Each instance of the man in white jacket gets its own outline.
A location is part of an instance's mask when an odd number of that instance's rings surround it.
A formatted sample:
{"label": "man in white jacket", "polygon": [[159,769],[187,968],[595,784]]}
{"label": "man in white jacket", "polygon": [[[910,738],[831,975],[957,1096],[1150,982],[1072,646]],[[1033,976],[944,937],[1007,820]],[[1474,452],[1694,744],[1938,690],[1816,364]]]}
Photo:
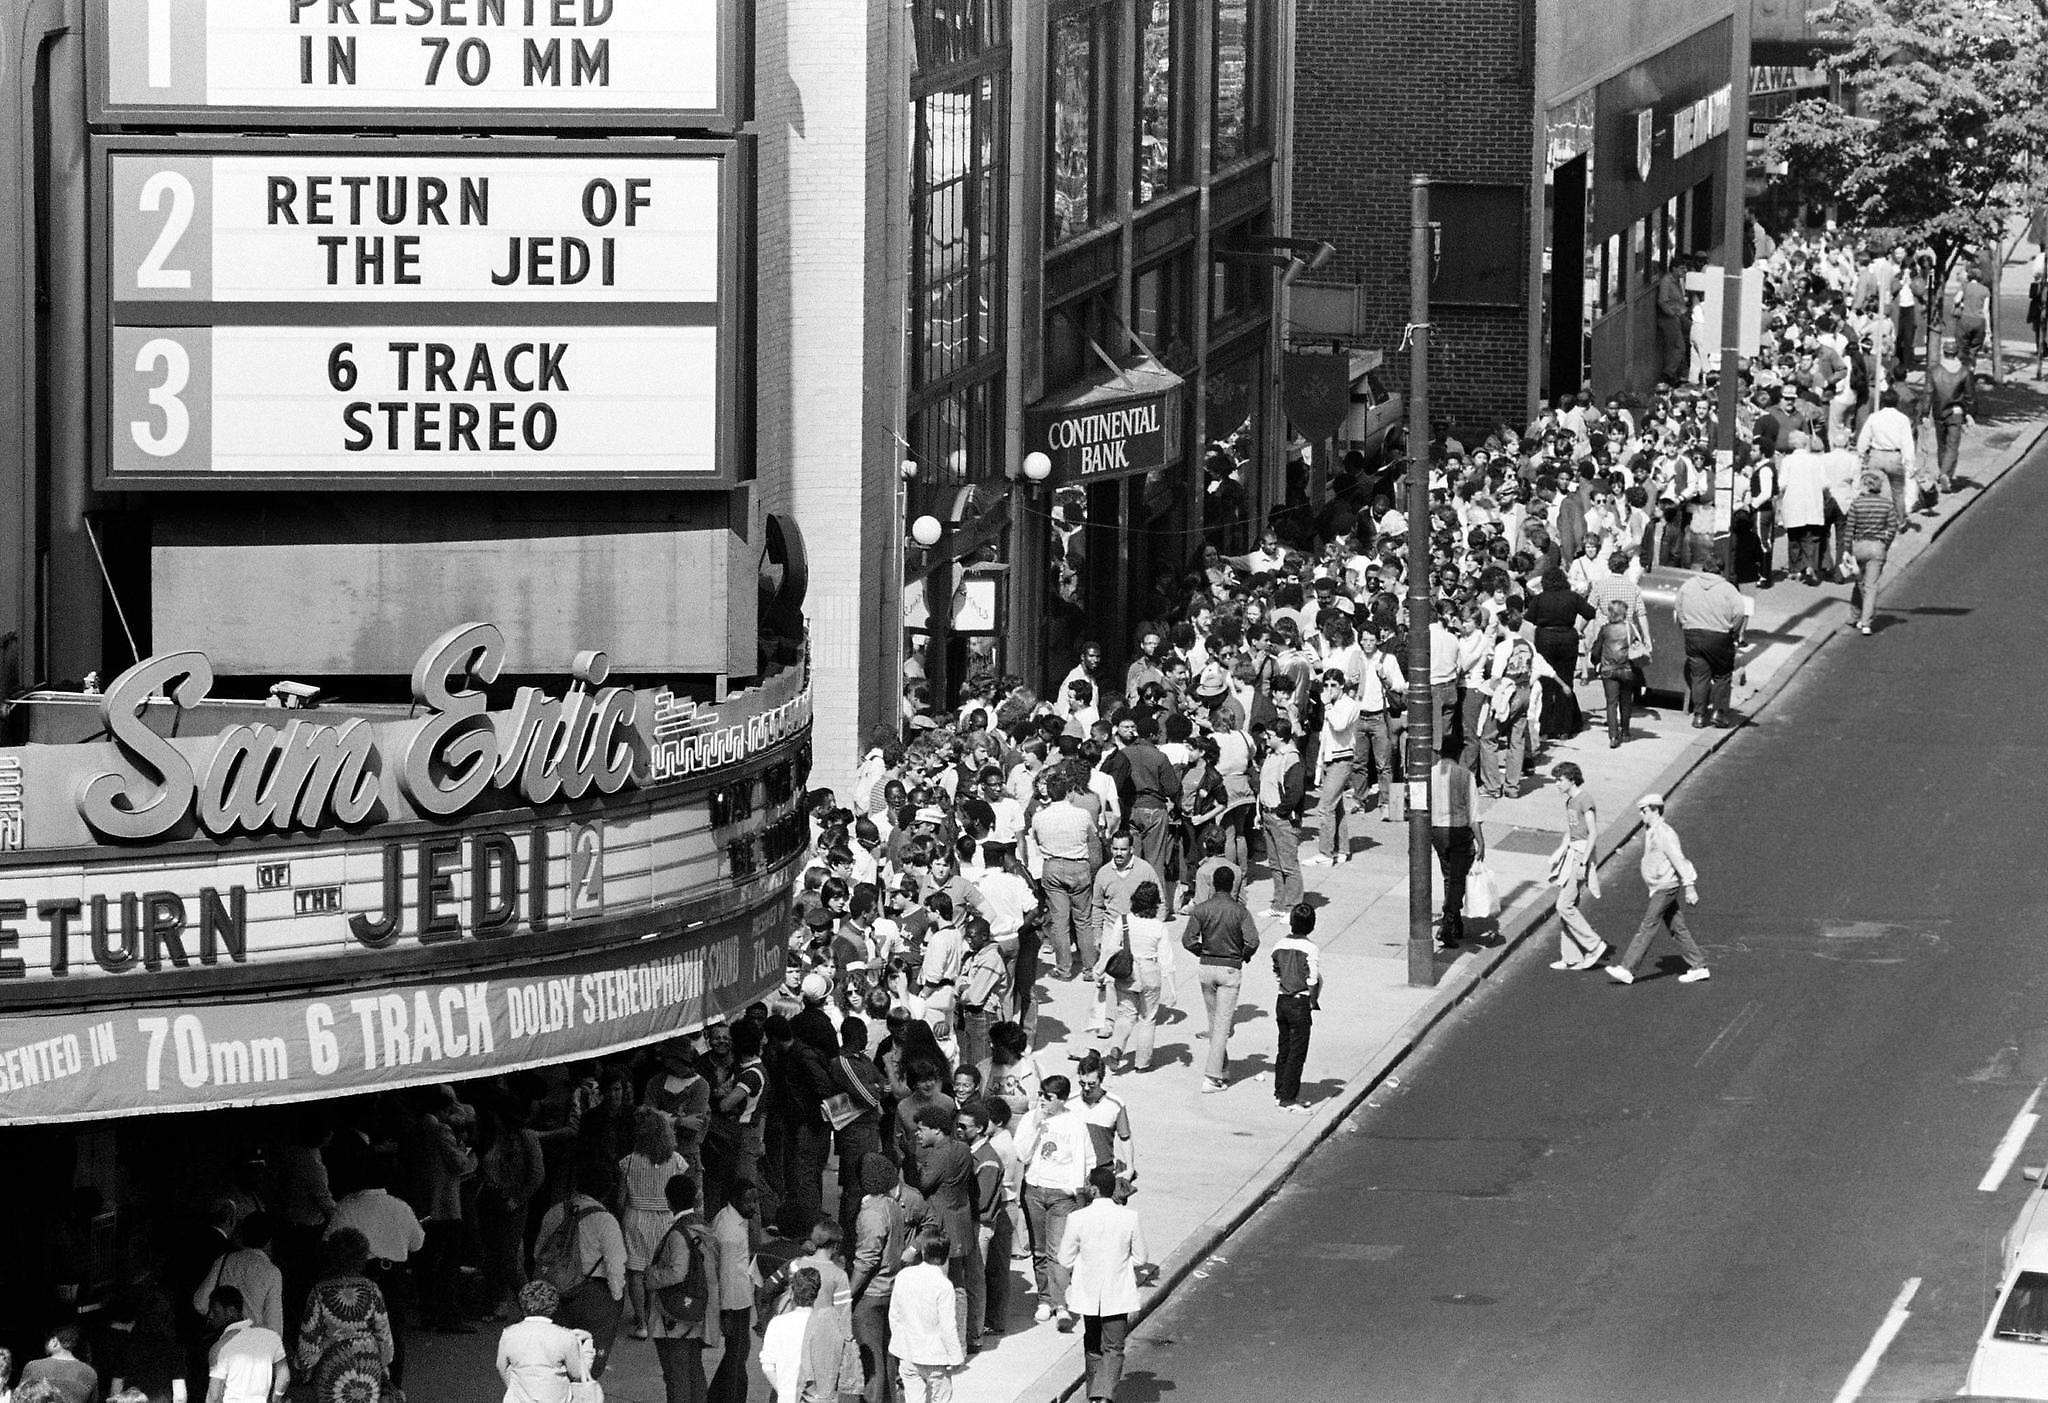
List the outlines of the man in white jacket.
{"label": "man in white jacket", "polygon": [[1116,1200],[1117,1176],[1112,1166],[1098,1164],[1088,1176],[1094,1200],[1070,1217],[1059,1250],[1060,1261],[1070,1274],[1066,1298],[1067,1308],[1082,1319],[1087,1392],[1090,1403],[1112,1403],[1122,1374],[1129,1318],[1138,1308],[1139,1273],[1145,1269],[1146,1250],[1137,1213]]}

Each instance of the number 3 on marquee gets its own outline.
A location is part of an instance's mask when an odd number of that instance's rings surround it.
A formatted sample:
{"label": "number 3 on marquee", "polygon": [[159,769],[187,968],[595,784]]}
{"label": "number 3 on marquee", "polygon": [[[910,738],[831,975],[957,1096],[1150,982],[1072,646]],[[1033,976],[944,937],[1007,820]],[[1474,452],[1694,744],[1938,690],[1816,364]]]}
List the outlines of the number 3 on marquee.
{"label": "number 3 on marquee", "polygon": [[162,368],[160,381],[146,391],[148,403],[162,415],[162,431],[147,420],[132,420],[129,426],[132,439],[139,450],[154,457],[172,457],[183,448],[189,435],[190,421],[187,408],[180,396],[189,383],[191,368],[189,352],[179,341],[164,336],[145,341],[138,351],[134,368],[139,374],[151,374]]}

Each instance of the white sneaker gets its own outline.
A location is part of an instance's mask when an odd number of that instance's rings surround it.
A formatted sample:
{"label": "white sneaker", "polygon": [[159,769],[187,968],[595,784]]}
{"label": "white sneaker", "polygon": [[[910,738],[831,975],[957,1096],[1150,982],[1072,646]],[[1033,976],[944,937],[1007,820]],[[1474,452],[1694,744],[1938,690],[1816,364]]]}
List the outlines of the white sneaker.
{"label": "white sneaker", "polygon": [[1548,968],[1552,970],[1563,971],[1575,968],[1576,962],[1571,960],[1560,958],[1549,963]]}
{"label": "white sneaker", "polygon": [[1037,1305],[1034,1315],[1034,1321],[1041,1323],[1048,1321],[1053,1317],[1053,1309],[1049,1303],[1042,1301]]}
{"label": "white sneaker", "polygon": [[1629,970],[1617,965],[1606,966],[1606,972],[1609,977],[1616,982],[1624,985],[1633,984],[1634,976]]}
{"label": "white sneaker", "polygon": [[1301,859],[1302,866],[1326,866],[1333,865],[1332,859],[1319,853],[1313,853]]}
{"label": "white sneaker", "polygon": [[1678,982],[1685,983],[1701,982],[1707,980],[1711,977],[1709,967],[1701,966],[1689,969],[1678,977]]}

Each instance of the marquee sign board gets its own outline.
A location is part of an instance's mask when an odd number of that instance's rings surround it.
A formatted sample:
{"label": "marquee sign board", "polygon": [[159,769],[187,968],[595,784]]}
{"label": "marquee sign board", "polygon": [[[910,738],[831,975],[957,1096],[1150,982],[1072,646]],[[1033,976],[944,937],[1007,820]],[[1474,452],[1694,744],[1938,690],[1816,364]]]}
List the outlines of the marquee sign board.
{"label": "marquee sign board", "polygon": [[733,130],[737,124],[741,11],[734,0],[91,0],[94,121],[100,124],[250,127],[456,127],[499,131],[520,126]]}
{"label": "marquee sign board", "polygon": [[802,824],[789,811],[802,782],[791,761],[810,728],[810,694],[805,671],[792,669],[710,708],[661,688],[608,686],[604,653],[579,654],[563,687],[523,686],[494,705],[487,693],[505,657],[501,632],[480,622],[449,631],[423,652],[413,674],[414,706],[366,715],[239,706],[209,718],[212,666],[197,651],[153,656],[123,672],[96,701],[104,741],[28,745],[0,751],[7,850],[0,852],[0,1006],[329,983],[384,973],[494,965],[641,939],[771,899],[785,891]]}
{"label": "marquee sign board", "polygon": [[94,144],[99,369],[105,378],[99,441],[102,480],[112,487],[722,487],[735,479],[741,372],[737,275],[742,149],[738,143],[673,141],[623,155],[617,142],[262,142],[105,137]]}

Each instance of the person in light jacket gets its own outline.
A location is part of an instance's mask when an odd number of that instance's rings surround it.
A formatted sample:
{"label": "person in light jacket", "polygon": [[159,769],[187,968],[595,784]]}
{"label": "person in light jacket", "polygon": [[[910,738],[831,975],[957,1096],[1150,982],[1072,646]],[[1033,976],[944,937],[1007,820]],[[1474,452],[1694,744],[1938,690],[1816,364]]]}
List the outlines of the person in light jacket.
{"label": "person in light jacket", "polygon": [[1071,1216],[1060,1249],[1060,1260],[1069,1273],[1066,1307],[1082,1319],[1087,1391],[1091,1403],[1111,1403],[1121,1378],[1129,1317],[1138,1310],[1139,1273],[1146,1271],[1146,1250],[1138,1213],[1116,1200],[1116,1173],[1112,1166],[1098,1164],[1088,1176],[1094,1200]]}
{"label": "person in light jacket", "polygon": [[946,1272],[951,1250],[945,1232],[927,1227],[917,1242],[920,1261],[897,1274],[889,1305],[890,1352],[899,1362],[904,1403],[950,1403],[953,1394],[952,1375],[964,1365],[966,1356],[960,1333],[953,1283]]}
{"label": "person in light jacket", "polygon": [[1644,915],[1624,954],[1605,969],[1610,978],[1623,985],[1634,983],[1634,970],[1660,930],[1668,930],[1678,945],[1687,967],[1678,982],[1689,983],[1707,980],[1711,975],[1704,955],[1692,936],[1683,909],[1698,904],[1697,871],[1682,850],[1676,831],[1666,822],[1664,796],[1649,792],[1637,804],[1645,827],[1640,872],[1649,897]]}
{"label": "person in light jacket", "polygon": [[1825,559],[1827,486],[1826,465],[1821,454],[1813,450],[1810,437],[1801,430],[1790,430],[1786,440],[1789,448],[1778,467],[1779,504],[1778,516],[1788,535],[1788,573],[1796,573],[1803,584],[1815,585],[1831,563]]}

